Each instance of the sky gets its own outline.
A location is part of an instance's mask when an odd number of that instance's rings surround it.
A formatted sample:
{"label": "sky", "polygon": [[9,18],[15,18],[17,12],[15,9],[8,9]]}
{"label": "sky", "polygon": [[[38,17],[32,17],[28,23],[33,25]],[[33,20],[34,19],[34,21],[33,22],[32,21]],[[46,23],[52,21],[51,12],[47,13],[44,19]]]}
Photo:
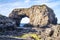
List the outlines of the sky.
{"label": "sky", "polygon": [[[33,5],[38,5],[45,4],[54,10],[54,14],[55,12],[57,19],[58,17],[58,23],[60,23],[60,0],[0,0],[0,14],[7,16],[10,14],[13,9],[18,8],[28,8],[32,6]],[[26,22],[27,21],[24,21],[25,19],[28,20],[28,19],[25,18],[24,20],[23,18],[23,20],[22,22]],[[28,22],[29,22],[30,21],[28,21]]]}

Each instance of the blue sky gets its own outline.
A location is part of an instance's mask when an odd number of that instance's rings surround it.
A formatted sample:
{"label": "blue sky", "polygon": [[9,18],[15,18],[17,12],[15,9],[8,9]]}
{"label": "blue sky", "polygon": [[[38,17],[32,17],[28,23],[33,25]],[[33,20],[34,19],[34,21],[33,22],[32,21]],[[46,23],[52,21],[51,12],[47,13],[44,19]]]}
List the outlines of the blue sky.
{"label": "blue sky", "polygon": [[16,8],[26,8],[27,6],[27,8],[33,5],[38,5],[45,4],[54,10],[54,14],[55,12],[57,19],[58,17],[58,23],[60,23],[60,0],[0,0],[0,14],[7,16],[9,15],[9,12],[10,14],[12,10]]}

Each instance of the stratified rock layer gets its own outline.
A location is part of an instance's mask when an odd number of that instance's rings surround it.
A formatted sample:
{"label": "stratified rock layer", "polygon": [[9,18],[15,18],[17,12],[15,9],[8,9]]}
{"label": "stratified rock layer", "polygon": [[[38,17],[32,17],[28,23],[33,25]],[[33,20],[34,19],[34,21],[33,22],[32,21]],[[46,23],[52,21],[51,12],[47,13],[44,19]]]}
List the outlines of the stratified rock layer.
{"label": "stratified rock layer", "polygon": [[16,27],[16,23],[11,19],[5,16],[1,15],[0,16],[0,31],[8,29],[9,30],[11,30],[15,28]]}
{"label": "stratified rock layer", "polygon": [[15,20],[17,25],[19,25],[22,18],[24,17],[28,17],[30,20],[30,24],[34,26],[42,26],[40,27],[45,26],[49,24],[57,24],[57,18],[56,18],[53,10],[47,6],[45,5],[35,5],[29,8],[25,8],[15,9],[10,13],[9,17]]}

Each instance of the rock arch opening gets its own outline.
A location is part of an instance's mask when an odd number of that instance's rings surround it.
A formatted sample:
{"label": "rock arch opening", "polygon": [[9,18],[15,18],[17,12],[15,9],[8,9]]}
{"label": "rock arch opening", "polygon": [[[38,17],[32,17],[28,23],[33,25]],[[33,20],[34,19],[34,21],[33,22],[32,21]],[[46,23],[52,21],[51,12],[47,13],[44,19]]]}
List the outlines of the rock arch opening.
{"label": "rock arch opening", "polygon": [[20,23],[20,27],[22,27],[26,24],[29,24],[30,20],[28,17],[25,17],[21,19]]}
{"label": "rock arch opening", "polygon": [[[50,24],[57,24],[57,18],[56,18],[53,10],[47,6],[45,5],[35,5],[29,8],[25,8],[15,9],[10,13],[12,14],[9,14],[9,17],[13,19],[14,20],[15,20],[17,26],[19,26],[22,18],[27,17],[30,19],[30,24],[28,26],[34,25],[32,26],[38,26],[43,27]],[[25,24],[25,26],[26,26],[26,25]]]}

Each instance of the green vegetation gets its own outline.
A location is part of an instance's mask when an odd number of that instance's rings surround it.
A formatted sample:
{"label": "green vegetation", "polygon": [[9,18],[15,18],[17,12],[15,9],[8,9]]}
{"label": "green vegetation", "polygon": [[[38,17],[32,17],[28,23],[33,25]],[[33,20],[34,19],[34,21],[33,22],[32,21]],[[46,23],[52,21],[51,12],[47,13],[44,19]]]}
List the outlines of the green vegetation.
{"label": "green vegetation", "polygon": [[19,38],[24,38],[31,37],[36,40],[40,40],[40,37],[36,34],[25,34],[21,36],[16,37]]}

